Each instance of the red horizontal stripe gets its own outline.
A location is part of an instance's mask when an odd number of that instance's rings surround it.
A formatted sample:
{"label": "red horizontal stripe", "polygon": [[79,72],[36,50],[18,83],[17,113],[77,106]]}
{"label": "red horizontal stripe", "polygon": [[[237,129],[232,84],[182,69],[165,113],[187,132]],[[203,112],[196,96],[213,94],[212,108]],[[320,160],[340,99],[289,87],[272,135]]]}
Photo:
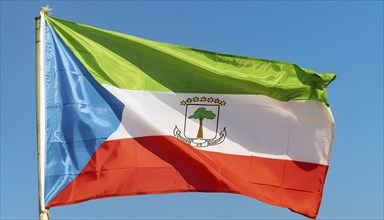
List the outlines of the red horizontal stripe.
{"label": "red horizontal stripe", "polygon": [[157,136],[107,141],[100,146],[82,172],[46,206],[50,207],[71,204],[98,198],[131,195],[178,192],[224,192],[241,194],[275,205],[289,208],[294,211],[313,218],[317,215],[322,196],[322,192],[328,166],[296,161],[272,159],[249,156],[232,155],[198,150],[173,137],[163,136]]}

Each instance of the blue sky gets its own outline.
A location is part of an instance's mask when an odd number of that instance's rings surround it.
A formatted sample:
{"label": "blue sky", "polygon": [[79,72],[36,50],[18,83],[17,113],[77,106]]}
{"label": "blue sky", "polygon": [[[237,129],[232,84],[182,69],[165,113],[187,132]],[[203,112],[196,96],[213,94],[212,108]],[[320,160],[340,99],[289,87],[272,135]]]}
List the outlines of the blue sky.
{"label": "blue sky", "polygon": [[[338,78],[329,86],[328,94],[330,103],[336,122],[334,149],[324,190],[323,200],[318,219],[383,219],[383,64],[383,1],[184,1],[20,1],[1,1],[1,138],[1,219],[34,219],[38,216],[35,106],[35,36],[34,17],[38,15],[41,7],[49,4],[53,9],[52,16],[154,40],[225,53],[292,62],[318,72],[335,72]],[[187,193],[177,194],[135,196],[96,200],[74,205],[51,208],[51,219],[144,219],[207,219],[235,218],[240,219],[303,219],[305,218],[286,209],[272,206],[240,195],[222,194]]]}

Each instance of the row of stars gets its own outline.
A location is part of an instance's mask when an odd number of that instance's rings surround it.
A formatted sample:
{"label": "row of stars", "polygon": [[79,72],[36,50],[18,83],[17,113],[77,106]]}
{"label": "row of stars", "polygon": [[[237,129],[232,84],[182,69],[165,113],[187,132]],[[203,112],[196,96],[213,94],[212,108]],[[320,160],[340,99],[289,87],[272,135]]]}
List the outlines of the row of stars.
{"label": "row of stars", "polygon": [[193,102],[199,102],[199,101],[201,102],[216,103],[222,106],[225,106],[226,102],[217,98],[215,99],[212,97],[207,98],[205,97],[195,97],[193,98],[187,98],[186,100],[182,100],[181,103],[181,105],[184,105],[189,104]]}

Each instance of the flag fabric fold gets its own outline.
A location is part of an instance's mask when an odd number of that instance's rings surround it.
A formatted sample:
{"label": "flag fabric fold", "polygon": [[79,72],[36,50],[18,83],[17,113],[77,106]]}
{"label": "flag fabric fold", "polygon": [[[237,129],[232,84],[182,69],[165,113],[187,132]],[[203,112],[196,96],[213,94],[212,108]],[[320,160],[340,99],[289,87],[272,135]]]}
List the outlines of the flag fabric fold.
{"label": "flag fabric fold", "polygon": [[46,16],[47,21],[45,40],[45,76],[47,136],[44,200],[47,208],[76,203],[92,199],[116,196],[179,192],[225,192],[245,195],[267,203],[287,208],[314,219],[319,209],[334,138],[334,121],[328,104],[326,87],[335,79],[335,74],[319,74],[291,63],[223,54],[153,41]]}

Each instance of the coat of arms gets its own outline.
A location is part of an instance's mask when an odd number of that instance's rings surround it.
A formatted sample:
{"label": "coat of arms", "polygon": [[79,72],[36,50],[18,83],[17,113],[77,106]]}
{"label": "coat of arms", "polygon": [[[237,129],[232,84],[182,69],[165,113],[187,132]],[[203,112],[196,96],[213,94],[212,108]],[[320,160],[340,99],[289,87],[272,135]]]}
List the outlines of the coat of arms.
{"label": "coat of arms", "polygon": [[222,131],[218,134],[219,115],[221,106],[225,106],[226,102],[217,98],[209,97],[210,98],[202,97],[196,97],[192,98],[187,98],[186,100],[182,100],[180,104],[185,107],[184,133],[176,125],[172,134],[179,139],[189,144],[194,147],[205,147],[214,145],[218,145],[224,141],[227,134],[225,126]]}

